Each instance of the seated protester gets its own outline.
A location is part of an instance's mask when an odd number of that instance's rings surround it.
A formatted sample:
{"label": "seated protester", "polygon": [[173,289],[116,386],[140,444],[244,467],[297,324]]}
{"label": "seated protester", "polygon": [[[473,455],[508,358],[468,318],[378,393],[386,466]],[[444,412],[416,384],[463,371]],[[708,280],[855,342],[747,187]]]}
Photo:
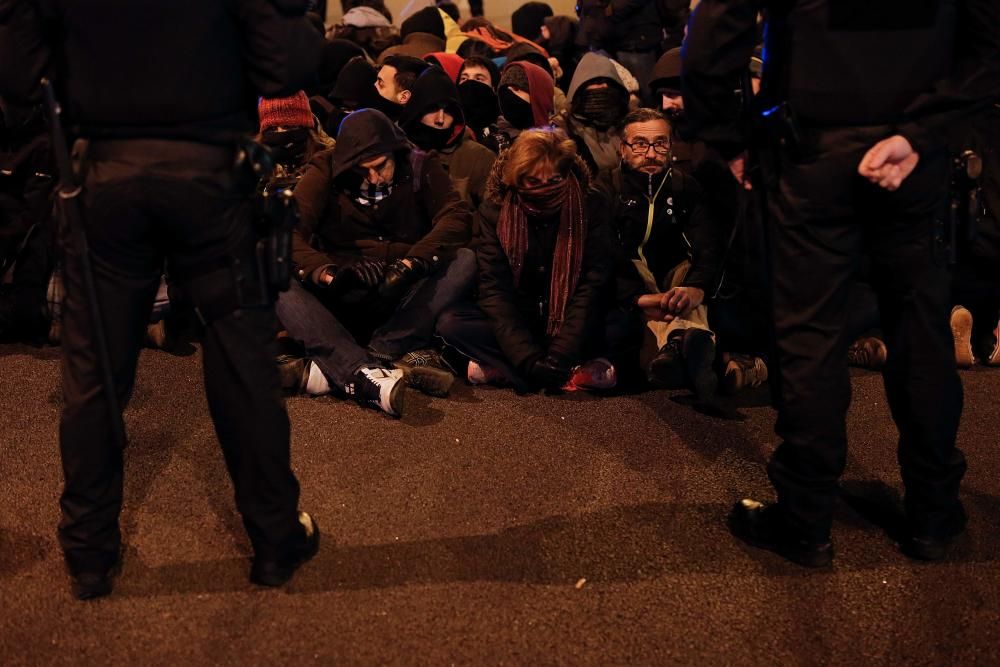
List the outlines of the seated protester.
{"label": "seated protester", "polygon": [[363,109],[349,115],[343,122],[335,148],[316,156],[294,194],[300,210],[300,224],[293,238],[293,258],[299,280],[279,296],[276,312],[292,338],[302,343],[308,358],[300,373],[282,372],[293,380],[292,390],[301,389],[312,395],[336,391],[396,417],[402,413],[404,376],[409,385],[435,395],[446,395],[454,379],[433,352],[412,354],[431,343],[436,316],[474,280],[474,255],[464,247],[471,237],[471,211],[455,192],[437,158],[412,147],[400,129],[378,110]]}
{"label": "seated protester", "polygon": [[526,39],[538,42],[542,35],[541,28],[546,18],[553,16],[553,10],[547,3],[532,1],[523,4],[511,13],[511,25],[513,33]]}
{"label": "seated protester", "polygon": [[376,59],[387,49],[399,44],[399,35],[397,30],[391,23],[391,13],[382,5],[377,8],[370,6],[356,6],[349,9],[345,12],[339,24],[332,27],[327,33],[327,39],[342,39],[355,43],[363,49],[369,58]]}
{"label": "seated protester", "polygon": [[704,204],[701,188],[693,178],[670,165],[670,126],[664,116],[654,109],[640,109],[625,116],[619,166],[601,173],[596,186],[611,204],[610,216],[620,244],[616,272],[619,307],[641,315],[655,343],[654,355],[646,368],[648,381],[669,389],[693,388],[701,401],[712,399],[718,383],[714,372],[715,344],[703,302],[715,289],[720,276],[725,246],[724,232]]}
{"label": "seated protester", "polygon": [[402,55],[420,59],[430,53],[442,52],[446,51],[446,38],[445,23],[440,10],[430,5],[414,13],[401,23],[400,31],[401,44],[389,48],[382,52],[377,61],[379,65],[383,64],[388,57]]}
{"label": "seated protester", "polygon": [[499,56],[499,52],[487,42],[476,37],[463,34],[465,38],[456,49],[455,53],[465,58],[476,57],[483,57],[491,60]]}
{"label": "seated protester", "polygon": [[495,87],[499,82],[500,77],[499,70],[491,60],[475,56],[465,59],[457,80],[459,100],[462,107],[467,125],[474,135],[477,142],[484,143],[485,137],[484,131],[497,123],[500,113],[500,109]]}
{"label": "seated protester", "polygon": [[424,151],[434,151],[450,178],[458,194],[476,210],[483,200],[487,181],[496,156],[492,151],[466,136],[464,115],[458,99],[458,92],[454,83],[444,71],[437,67],[431,67],[418,78],[413,88],[413,94],[399,123],[411,141]]}
{"label": "seated protester", "polygon": [[327,40],[324,44],[321,54],[315,84],[306,91],[311,100],[316,97],[326,98],[334,86],[341,72],[346,64],[356,57],[366,58],[366,54],[362,47],[352,41],[337,38]]}
{"label": "seated protester", "polygon": [[499,104],[502,115],[495,126],[486,128],[483,132],[484,139],[482,143],[499,155],[508,148],[522,131],[531,128],[548,126],[553,112],[553,80],[542,68],[527,62],[517,62],[505,65],[501,73],[498,95]]}
{"label": "seated protester", "polygon": [[431,65],[435,65],[445,71],[449,79],[453,82],[457,81],[462,67],[464,63],[464,58],[454,53],[447,53],[441,52],[439,53],[433,53],[425,55],[423,59]]}
{"label": "seated protester", "polygon": [[381,98],[375,88],[377,73],[376,68],[363,58],[354,58],[345,65],[328,97],[332,107],[323,122],[324,132],[335,138],[344,117],[350,113],[362,108],[375,108],[380,104]]}
{"label": "seated protester", "polygon": [[394,55],[385,58],[376,76],[375,89],[380,97],[376,99],[376,107],[394,121],[398,120],[406,104],[412,94],[411,89],[418,76],[431,65],[420,58],[402,55]]}
{"label": "seated protester", "polygon": [[601,332],[612,267],[604,197],[588,190],[590,173],[563,132],[549,128],[524,131],[497,161],[491,175],[488,200],[478,211],[474,246],[479,267],[478,302],[459,302],[439,318],[437,332],[444,342],[470,359],[466,375],[470,382],[507,382],[520,392],[538,389],[558,390],[567,387],[612,386],[616,375],[605,359],[582,365],[593,353]]}
{"label": "seated protester", "polygon": [[651,76],[650,87],[658,108],[666,115],[672,126],[672,159],[674,163],[688,170],[692,169],[694,164],[705,158],[705,148],[703,144],[688,136],[684,127],[684,103],[681,87],[681,77],[682,65],[680,48],[674,48],[663,54],[655,65]]}
{"label": "seated protester", "polygon": [[618,135],[619,124],[628,112],[629,95],[612,61],[605,56],[591,52],[584,55],[579,64],[568,91],[569,109],[556,117],[555,124],[565,130],[576,143],[579,152],[594,173],[617,166],[620,159],[620,139]]}
{"label": "seated protester", "polygon": [[575,18],[567,16],[553,16],[545,19],[544,23],[541,29],[541,39],[540,43],[559,64],[562,74],[557,76],[557,86],[563,90],[567,89],[572,80],[576,67],[586,50],[575,43],[578,23]]}
{"label": "seated protester", "polygon": [[323,131],[311,110],[309,100],[302,90],[294,95],[286,98],[260,99],[258,106],[260,125],[257,139],[268,148],[275,165],[275,170],[272,179],[300,178],[308,164],[316,153],[333,147],[334,141]]}
{"label": "seated protester", "polygon": [[554,89],[553,94],[554,113],[560,113],[567,108],[566,95],[556,84],[558,76],[553,65],[553,59],[548,58],[537,45],[528,43],[520,43],[510,48],[506,53],[507,59],[506,63],[521,62],[529,62],[542,68],[553,80]]}

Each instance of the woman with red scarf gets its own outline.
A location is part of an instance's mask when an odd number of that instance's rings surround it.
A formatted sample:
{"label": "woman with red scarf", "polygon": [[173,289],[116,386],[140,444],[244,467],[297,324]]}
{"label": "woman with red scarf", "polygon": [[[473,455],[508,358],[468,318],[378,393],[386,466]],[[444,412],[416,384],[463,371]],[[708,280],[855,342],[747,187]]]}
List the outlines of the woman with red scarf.
{"label": "woman with red scarf", "polygon": [[496,161],[487,188],[487,199],[478,211],[475,244],[479,268],[478,301],[459,304],[439,317],[438,336],[471,360],[467,374],[470,383],[507,382],[519,391],[614,386],[614,369],[607,361],[589,359],[603,341],[604,312],[608,299],[612,263],[604,199],[590,190],[590,173],[576,152],[575,143],[559,130],[536,129],[523,132],[508,151]]}

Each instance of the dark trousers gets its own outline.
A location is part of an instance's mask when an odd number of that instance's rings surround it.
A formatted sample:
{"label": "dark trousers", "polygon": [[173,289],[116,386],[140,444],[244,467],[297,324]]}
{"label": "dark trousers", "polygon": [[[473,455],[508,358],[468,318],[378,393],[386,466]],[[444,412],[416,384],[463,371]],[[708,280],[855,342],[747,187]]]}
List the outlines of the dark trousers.
{"label": "dark trousers", "polygon": [[[256,553],[274,557],[302,538],[297,516],[299,486],[290,468],[289,421],[283,404],[272,344],[276,323],[272,306],[265,301],[251,304],[260,282],[254,268],[250,199],[232,172],[234,151],[186,142],[136,140],[92,143],[85,159],[85,217],[97,292],[108,339],[115,390],[123,410],[132,391],[141,342],[166,259],[180,287],[203,313],[216,312],[201,332],[205,385],[210,411],[235,490],[235,498]],[[65,235],[62,384],[65,399],[60,426],[60,441],[65,480],[59,538],[72,571],[105,568],[117,558],[121,542],[118,520],[123,494],[123,453],[114,442],[77,249]],[[248,303],[235,311],[227,307],[238,285]]]}
{"label": "dark trousers", "polygon": [[[458,251],[454,260],[438,274],[422,279],[411,288],[400,303],[383,309],[367,291],[347,304],[328,297],[329,292],[319,289],[311,292],[294,281],[289,290],[280,295],[277,306],[278,316],[291,336],[303,344],[309,357],[314,361],[333,386],[341,389],[351,381],[351,376],[364,366],[373,364],[373,360],[387,362],[429,345],[433,340],[435,324],[440,313],[471,290],[476,274],[475,253],[463,248]],[[358,340],[368,338],[367,346],[360,345]],[[364,331],[373,329],[369,336]]]}
{"label": "dark trousers", "polygon": [[852,338],[846,330],[853,286],[863,253],[871,255],[871,283],[876,293],[888,355],[883,379],[891,413],[899,431],[898,456],[905,488],[905,506],[911,529],[919,534],[940,536],[948,532],[962,510],[957,493],[967,464],[955,441],[964,396],[955,364],[949,321],[950,302],[946,255],[936,243],[936,222],[944,212],[948,165],[943,155],[922,155],[916,169],[897,192],[887,192],[858,177],[856,169],[865,151],[891,132],[886,128],[853,128],[817,132],[806,159],[782,158],[778,184],[769,198],[775,328],[781,389],[776,430],[782,440],[768,467],[783,513],[793,528],[809,539],[825,540],[829,535],[839,478],[846,464],[846,417],[851,391],[846,352]]}

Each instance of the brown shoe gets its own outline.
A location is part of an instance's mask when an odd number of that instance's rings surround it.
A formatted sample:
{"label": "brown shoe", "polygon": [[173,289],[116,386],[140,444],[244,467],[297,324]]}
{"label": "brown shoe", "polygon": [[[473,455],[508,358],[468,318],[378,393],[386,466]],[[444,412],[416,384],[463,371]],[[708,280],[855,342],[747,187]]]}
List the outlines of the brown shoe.
{"label": "brown shoe", "polygon": [[950,317],[950,322],[954,340],[956,363],[959,368],[966,369],[972,367],[976,362],[972,345],[972,336],[973,320],[971,312],[963,306],[959,305],[953,308]]}
{"label": "brown shoe", "polygon": [[744,389],[756,387],[767,381],[768,377],[768,369],[763,357],[741,354],[726,355],[726,362],[722,385],[723,392],[727,394],[734,394]]}
{"label": "brown shoe", "polygon": [[850,366],[858,367],[876,371],[881,370],[887,360],[887,348],[881,339],[874,337],[862,337],[853,343],[848,350],[848,362]]}

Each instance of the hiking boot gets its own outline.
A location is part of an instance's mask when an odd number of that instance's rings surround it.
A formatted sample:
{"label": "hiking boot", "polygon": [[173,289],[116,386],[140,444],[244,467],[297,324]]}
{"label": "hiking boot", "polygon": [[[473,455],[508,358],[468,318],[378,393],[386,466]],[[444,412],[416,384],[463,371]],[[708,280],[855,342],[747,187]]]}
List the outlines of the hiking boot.
{"label": "hiking boot", "polygon": [[400,417],[403,409],[406,384],[403,371],[399,369],[387,369],[379,367],[363,367],[354,374],[351,382],[344,386],[345,393],[360,405],[378,409],[393,417]]}
{"label": "hiking boot", "polygon": [[972,335],[973,321],[971,312],[963,306],[959,305],[951,310],[950,322],[954,340],[956,364],[958,368],[967,369],[974,365],[976,361],[972,345]]}
{"label": "hiking boot", "polygon": [[732,395],[746,388],[757,387],[768,380],[768,369],[764,359],[758,356],[739,354],[729,354],[725,367],[722,389],[724,393]]}
{"label": "hiking boot", "polygon": [[684,333],[682,346],[684,363],[691,386],[698,400],[704,402],[710,401],[714,398],[718,385],[718,380],[714,366],[716,348],[713,335],[705,329],[689,328]]}
{"label": "hiking boot", "polygon": [[855,341],[848,349],[848,365],[875,371],[881,370],[887,360],[887,348],[881,339],[874,337],[862,337]]}
{"label": "hiking boot", "polygon": [[455,376],[453,370],[438,351],[430,349],[425,349],[410,352],[391,363],[395,368],[403,371],[404,377],[408,386],[429,395],[437,397],[447,397],[455,380]]}
{"label": "hiking boot", "polygon": [[685,387],[685,374],[682,346],[684,335],[684,330],[675,330],[670,333],[666,343],[662,346],[657,354],[651,361],[647,369],[647,379],[649,383],[664,389],[681,389]]}
{"label": "hiking boot", "polygon": [[993,331],[993,346],[990,354],[985,361],[986,366],[1000,366],[1000,321]]}
{"label": "hiking boot", "polygon": [[578,389],[589,390],[611,389],[617,385],[617,373],[615,367],[608,359],[602,357],[587,361],[573,370],[570,380],[564,388],[568,391],[573,391]]}
{"label": "hiking boot", "polygon": [[473,360],[469,360],[467,369],[466,378],[470,385],[482,385],[487,384],[498,385],[503,384],[506,380],[505,376],[498,370],[494,367],[482,364]]}
{"label": "hiking boot", "polygon": [[819,542],[803,539],[793,533],[781,516],[777,505],[763,503],[747,498],[739,501],[735,504],[728,517],[728,526],[733,535],[751,546],[774,552],[794,563],[811,568],[827,567],[832,563],[833,553],[832,543],[828,540]]}
{"label": "hiking boot", "polygon": [[308,513],[300,511],[298,515],[298,520],[303,529],[303,537],[301,542],[288,552],[280,557],[274,558],[255,557],[252,564],[250,575],[251,582],[260,585],[273,587],[280,586],[289,581],[299,567],[314,557],[318,551],[320,540],[320,532],[318,524]]}

